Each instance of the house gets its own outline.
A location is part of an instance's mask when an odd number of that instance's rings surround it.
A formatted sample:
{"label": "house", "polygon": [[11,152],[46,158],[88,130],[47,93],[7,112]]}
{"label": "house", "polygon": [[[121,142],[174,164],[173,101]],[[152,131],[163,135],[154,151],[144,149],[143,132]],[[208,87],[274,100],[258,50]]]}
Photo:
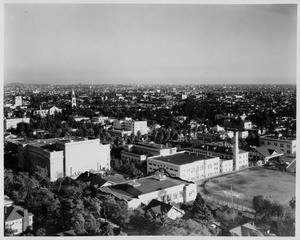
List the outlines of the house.
{"label": "house", "polygon": [[229,230],[231,236],[264,236],[264,234],[259,230],[258,229],[253,223],[246,223],[244,224]]}
{"label": "house", "polygon": [[155,218],[156,217],[161,216],[165,214],[168,218],[173,219],[180,218],[184,215],[184,211],[174,206],[169,203],[165,203],[154,199],[145,207],[144,208],[145,214],[148,212],[151,216]]}
{"label": "house", "polygon": [[17,235],[25,231],[28,227],[32,229],[33,221],[33,214],[29,212],[28,211],[28,210],[20,206],[17,206],[13,205],[13,201],[11,200],[6,196],[4,198],[4,225],[5,231],[11,231],[13,235]]}
{"label": "house", "polygon": [[280,157],[283,156],[283,152],[279,149],[272,146],[270,146],[266,145],[268,146],[263,146],[251,149],[249,152],[249,159],[253,161],[261,161],[263,165],[264,164],[272,162],[280,162]]}

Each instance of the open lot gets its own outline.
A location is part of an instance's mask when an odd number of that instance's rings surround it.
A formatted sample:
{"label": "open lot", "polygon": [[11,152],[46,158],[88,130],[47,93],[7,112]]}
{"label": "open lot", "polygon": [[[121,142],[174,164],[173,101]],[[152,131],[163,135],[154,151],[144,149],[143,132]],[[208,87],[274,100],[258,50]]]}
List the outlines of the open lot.
{"label": "open lot", "polygon": [[[296,175],[291,173],[267,169],[262,167],[258,167],[256,168],[252,168],[242,171],[218,177],[211,179],[204,184],[205,190],[211,194],[217,196],[224,198],[231,198],[231,193],[233,198],[233,199],[246,201],[251,203],[253,198],[256,195],[262,195],[270,199],[270,200],[277,201],[283,204],[288,204],[290,199],[295,196]],[[231,184],[232,186],[232,192],[231,189]]]}

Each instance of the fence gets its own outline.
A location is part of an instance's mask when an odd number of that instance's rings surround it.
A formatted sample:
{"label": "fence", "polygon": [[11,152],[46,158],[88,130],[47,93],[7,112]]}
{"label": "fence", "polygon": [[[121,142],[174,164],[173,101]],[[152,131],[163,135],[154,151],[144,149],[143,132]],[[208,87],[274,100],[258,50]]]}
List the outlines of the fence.
{"label": "fence", "polygon": [[202,195],[203,199],[208,202],[218,205],[231,207],[243,212],[247,211],[248,212],[252,214],[255,214],[255,210],[251,207],[250,208],[249,202],[244,200],[238,199],[233,199],[233,201],[230,201],[232,200],[224,197],[216,196],[214,196]]}

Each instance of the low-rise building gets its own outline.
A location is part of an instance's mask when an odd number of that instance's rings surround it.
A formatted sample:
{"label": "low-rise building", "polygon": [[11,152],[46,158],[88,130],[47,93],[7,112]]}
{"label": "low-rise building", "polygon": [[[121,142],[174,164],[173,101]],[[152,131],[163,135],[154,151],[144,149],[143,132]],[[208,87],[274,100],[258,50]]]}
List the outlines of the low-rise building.
{"label": "low-rise building", "polygon": [[129,209],[135,209],[142,205],[147,205],[154,199],[167,203],[171,203],[177,204],[190,202],[195,200],[197,192],[197,186],[195,183],[186,181],[180,179],[167,176],[164,174],[158,173],[154,175],[134,180],[129,181],[111,186],[101,187],[100,190],[101,192],[112,195],[121,200],[124,200],[127,204]]}
{"label": "low-rise building", "polygon": [[125,150],[122,150],[121,154],[121,158],[125,160],[127,160],[137,162],[143,161],[147,159],[147,157],[154,156],[163,156],[173,154],[177,152],[177,148],[175,147],[168,147],[164,145],[160,144],[156,144],[153,142],[149,142],[151,143],[145,143],[129,144],[125,146]]}
{"label": "low-rise building", "polygon": [[26,123],[30,123],[30,118],[29,118],[23,117],[25,118],[5,118],[4,121],[4,126],[5,130],[17,128],[17,124],[22,122]]}
{"label": "low-rise building", "polygon": [[44,117],[48,115],[54,115],[56,113],[61,113],[62,111],[62,109],[55,106],[50,107],[48,106],[44,106],[42,107],[41,105],[40,109],[36,110],[33,111],[33,114],[36,115],[41,115],[39,116]]}
{"label": "low-rise building", "polygon": [[[202,144],[198,147],[192,148],[193,152],[205,155],[214,157],[218,157],[222,159],[226,159],[228,160],[233,159],[233,169],[236,170],[242,169],[248,167],[249,156],[248,152],[238,148],[238,135],[237,132],[234,136],[234,143],[233,147],[230,147],[222,145],[222,146],[210,144]],[[230,163],[228,163],[227,162],[228,166],[229,168]]]}
{"label": "low-rise building", "polygon": [[179,152],[171,155],[163,156],[159,156],[149,157],[147,160],[147,172],[150,173],[155,171],[161,168],[165,169],[171,176],[178,177],[184,180],[191,181],[198,180],[207,177],[217,175],[220,173],[220,157],[215,157],[207,156],[185,151],[186,152]]}
{"label": "low-rise building", "polygon": [[28,210],[20,206],[17,206],[13,205],[13,201],[11,200],[6,196],[5,195],[4,202],[4,228],[6,232],[10,231],[12,235],[17,235],[27,230],[27,228],[32,228],[33,224],[33,214],[29,212],[28,211]]}
{"label": "low-rise building", "polygon": [[114,129],[119,130],[130,131],[136,135],[139,131],[142,136],[148,132],[147,121],[140,121],[132,120],[132,118],[125,118],[123,119],[114,121],[113,124]]}
{"label": "low-rise building", "polygon": [[251,149],[249,152],[249,159],[252,161],[256,162],[261,161],[262,164],[266,164],[267,162],[272,161],[278,162],[280,161],[280,157],[284,154],[283,153],[279,148],[275,148],[274,146],[266,145],[268,146],[263,146]]}
{"label": "low-rise building", "polygon": [[278,137],[274,135],[268,135],[264,136],[261,136],[259,140],[260,147],[261,146],[270,146],[278,148],[285,154],[283,155],[296,155],[296,138],[292,137]]}

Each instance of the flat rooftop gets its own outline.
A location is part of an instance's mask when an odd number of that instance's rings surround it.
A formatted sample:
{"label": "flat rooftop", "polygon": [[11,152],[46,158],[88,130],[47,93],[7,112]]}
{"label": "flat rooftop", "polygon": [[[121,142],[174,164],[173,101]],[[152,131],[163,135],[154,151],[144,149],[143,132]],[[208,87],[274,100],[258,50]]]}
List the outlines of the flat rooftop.
{"label": "flat rooftop", "polygon": [[46,144],[53,144],[57,142],[68,143],[73,141],[74,142],[84,141],[89,140],[94,140],[98,138],[92,138],[74,137],[65,137],[63,138],[57,138],[41,139],[27,140],[23,140],[19,141],[19,143],[28,144],[30,144],[42,146]]}
{"label": "flat rooftop", "polygon": [[155,149],[165,149],[170,148],[165,146],[166,145],[151,143],[135,143],[137,144],[133,144],[137,146],[147,147]]}
{"label": "flat rooftop", "polygon": [[158,160],[160,161],[167,162],[178,165],[182,165],[192,163],[201,160],[209,159],[215,157],[212,157],[200,154],[196,154],[191,152],[184,152],[182,153],[176,153],[172,155],[162,156],[151,158],[152,159]]}
{"label": "flat rooftop", "polygon": [[280,137],[273,135],[266,135],[264,136],[260,136],[261,139],[267,139],[282,140],[296,140],[296,138],[291,136],[281,137]]}

